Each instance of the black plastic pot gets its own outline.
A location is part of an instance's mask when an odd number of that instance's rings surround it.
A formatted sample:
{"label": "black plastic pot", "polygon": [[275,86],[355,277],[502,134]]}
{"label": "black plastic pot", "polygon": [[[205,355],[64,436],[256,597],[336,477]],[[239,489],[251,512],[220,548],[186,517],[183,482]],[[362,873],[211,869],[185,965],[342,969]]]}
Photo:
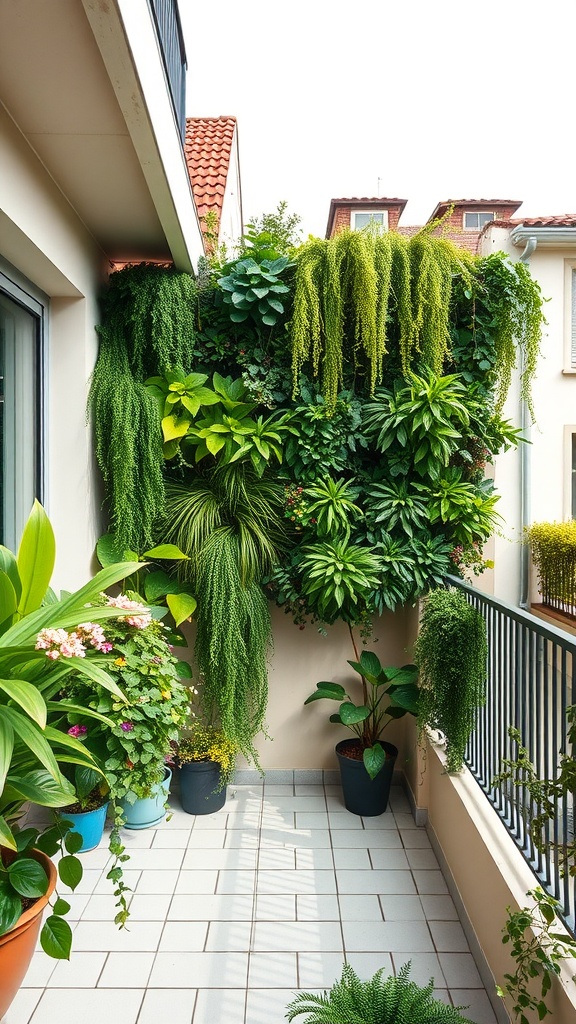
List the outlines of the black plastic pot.
{"label": "black plastic pot", "polygon": [[371,779],[362,761],[346,755],[345,750],[355,743],[351,740],[341,740],[335,748],[339,763],[345,807],[352,813],[367,817],[380,815],[386,810],[388,802],[398,750],[394,745],[381,741],[382,746],[386,754],[386,760],[382,768],[375,778]]}
{"label": "black plastic pot", "polygon": [[180,782],[180,801],[185,812],[192,814],[208,814],[218,811],[224,806],[226,799],[226,787],[219,789],[220,783],[220,764],[210,761],[200,761],[187,763],[181,766],[179,774]]}

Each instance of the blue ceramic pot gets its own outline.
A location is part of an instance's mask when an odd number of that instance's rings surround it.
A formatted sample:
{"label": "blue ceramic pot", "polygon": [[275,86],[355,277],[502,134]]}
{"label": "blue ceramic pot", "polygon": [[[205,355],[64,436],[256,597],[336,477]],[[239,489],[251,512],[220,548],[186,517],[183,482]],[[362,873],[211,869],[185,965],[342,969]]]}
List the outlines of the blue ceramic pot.
{"label": "blue ceramic pot", "polygon": [[79,852],[85,852],[93,849],[97,847],[102,839],[108,806],[108,802],[102,806],[93,810],[77,813],[69,813],[65,811],[61,812],[62,819],[73,822],[73,829],[70,831],[79,833],[83,839]]}
{"label": "blue ceramic pot", "polygon": [[127,829],[142,829],[156,825],[164,819],[166,812],[166,802],[168,797],[172,775],[172,770],[164,765],[164,780],[154,788],[150,797],[138,799],[132,803],[128,802],[125,798],[119,801],[119,807],[121,808],[124,820],[122,824]]}

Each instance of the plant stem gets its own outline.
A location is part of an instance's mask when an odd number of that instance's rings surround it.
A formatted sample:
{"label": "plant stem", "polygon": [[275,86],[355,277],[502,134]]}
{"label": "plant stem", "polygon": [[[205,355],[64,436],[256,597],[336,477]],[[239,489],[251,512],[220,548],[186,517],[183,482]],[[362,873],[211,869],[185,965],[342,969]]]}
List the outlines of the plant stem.
{"label": "plant stem", "polygon": [[[361,741],[364,747],[371,746],[373,741],[371,739],[369,732],[369,728],[367,724],[368,720],[363,725]],[[348,627],[352,644],[354,650],[356,663],[359,663],[360,659],[357,647],[353,633],[353,628],[351,623],[348,623]],[[362,676],[363,704],[368,706],[368,690],[365,678]]]}

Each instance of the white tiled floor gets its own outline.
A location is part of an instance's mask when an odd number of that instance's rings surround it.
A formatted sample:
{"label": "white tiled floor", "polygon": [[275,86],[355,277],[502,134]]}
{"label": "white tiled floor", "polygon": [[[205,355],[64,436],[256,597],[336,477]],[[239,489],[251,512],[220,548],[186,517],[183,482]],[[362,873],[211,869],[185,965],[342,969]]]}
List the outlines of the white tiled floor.
{"label": "white tiled floor", "polygon": [[106,876],[107,846],[84,855],[85,875],[70,903],[74,942],[71,962],[56,962],[37,952],[23,986],[2,1024],[99,1024],[108,1019],[128,1024],[155,1024],[165,1016],[174,1024],[283,1024],[286,1005],[298,990],[324,990],[339,976],[345,958],[364,979],[381,967],[394,972],[411,959],[413,979],[424,985],[432,976],[439,999],[470,1007],[466,1014],[478,1024],[495,1024],[495,1017],[425,831],[416,828],[401,790],[393,790],[390,809],[379,818],[361,819],[345,811],[338,787],[310,785],[230,788],[226,806],[215,815],[193,817],[183,813],[175,796],[173,817],[154,829],[123,833],[130,859],[124,877],[133,890],[129,928],[120,932],[113,924],[114,902]]}

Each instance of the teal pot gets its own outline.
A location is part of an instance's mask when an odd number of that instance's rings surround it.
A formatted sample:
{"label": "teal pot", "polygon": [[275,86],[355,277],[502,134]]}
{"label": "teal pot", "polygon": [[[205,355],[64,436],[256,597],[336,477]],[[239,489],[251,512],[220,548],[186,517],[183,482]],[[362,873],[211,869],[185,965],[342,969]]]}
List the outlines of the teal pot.
{"label": "teal pot", "polygon": [[180,801],[185,812],[196,815],[213,813],[219,810],[224,806],[226,799],[226,786],[219,789],[221,780],[221,771],[220,766],[217,762],[207,761],[197,761],[184,764],[180,768],[179,776],[180,782]]}
{"label": "teal pot", "polygon": [[386,810],[388,802],[398,750],[394,745],[381,741],[382,746],[386,754],[386,760],[382,768],[375,778],[371,779],[363,763],[359,741],[352,739],[347,739],[339,742],[335,748],[339,763],[345,807],[352,813],[367,817],[379,816]]}
{"label": "teal pot", "polygon": [[64,820],[73,822],[72,832],[78,832],[82,837],[82,844],[78,852],[86,852],[97,847],[102,839],[108,806],[108,802],[102,806],[95,809],[77,813],[70,813],[64,810],[60,812],[60,817]]}
{"label": "teal pot", "polygon": [[166,812],[166,804],[169,793],[172,776],[172,771],[168,766],[164,766],[164,779],[152,791],[150,797],[137,799],[132,803],[125,798],[119,801],[123,817],[123,827],[130,829],[143,829],[157,825],[164,819]]}

